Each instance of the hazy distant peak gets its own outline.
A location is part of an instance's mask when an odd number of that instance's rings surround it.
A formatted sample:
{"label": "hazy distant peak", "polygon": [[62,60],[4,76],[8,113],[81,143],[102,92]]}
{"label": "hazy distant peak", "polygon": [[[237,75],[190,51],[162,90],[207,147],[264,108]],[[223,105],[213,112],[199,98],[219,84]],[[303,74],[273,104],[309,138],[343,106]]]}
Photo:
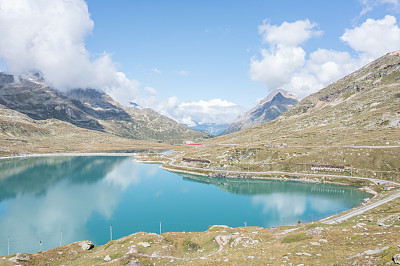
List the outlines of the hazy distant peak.
{"label": "hazy distant peak", "polygon": [[237,118],[234,122],[227,127],[223,134],[227,134],[231,133],[247,128],[257,126],[272,120],[279,116],[282,113],[289,109],[299,101],[299,98],[293,94],[283,90],[276,90],[268,95],[267,97],[260,101],[258,105],[253,108]]}
{"label": "hazy distant peak", "polygon": [[280,94],[286,98],[289,98],[294,99],[298,101],[301,99],[297,97],[297,96],[282,89],[278,89],[270,93],[267,97],[260,101],[259,105],[265,104],[267,102],[271,101],[276,95],[280,93]]}

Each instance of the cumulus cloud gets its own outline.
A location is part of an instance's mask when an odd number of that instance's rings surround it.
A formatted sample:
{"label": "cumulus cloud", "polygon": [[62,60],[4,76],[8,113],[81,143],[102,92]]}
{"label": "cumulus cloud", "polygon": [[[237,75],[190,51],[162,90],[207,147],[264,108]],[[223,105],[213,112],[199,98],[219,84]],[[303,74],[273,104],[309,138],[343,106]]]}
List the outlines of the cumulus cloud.
{"label": "cumulus cloud", "polygon": [[350,47],[359,52],[363,53],[370,58],[376,58],[388,52],[400,49],[400,29],[396,19],[394,16],[387,15],[381,20],[368,19],[358,27],[351,29],[346,29],[344,34],[341,36],[341,40],[347,43]]}
{"label": "cumulus cloud", "polygon": [[111,94],[118,100],[123,100],[126,94],[134,94],[137,89],[137,82],[127,79],[123,73],[118,72],[109,54],[105,53],[92,60],[90,54],[85,47],[85,37],[92,32],[94,24],[90,17],[85,0],[37,0],[33,1],[27,0],[0,0],[0,55],[6,66],[6,70],[14,74],[21,74],[34,71],[41,72],[49,84],[60,90],[67,90],[73,88],[96,88],[103,89]]}
{"label": "cumulus cloud", "polygon": [[262,59],[258,60],[258,59],[254,57],[251,59],[250,74],[252,80],[259,81],[265,83],[268,87],[277,88],[282,86],[291,78],[292,73],[304,65],[305,61],[306,52],[300,47],[281,47],[276,50],[271,51],[264,49],[261,50]]}
{"label": "cumulus cloud", "polygon": [[146,96],[138,98],[137,102],[140,106],[152,108],[162,114],[172,118],[179,123],[189,126],[194,126],[198,124],[210,123],[223,124],[231,123],[234,119],[245,111],[243,107],[235,103],[220,99],[212,99],[207,101],[203,100],[192,102],[181,102],[176,95],[165,100],[159,100],[159,99]]}
{"label": "cumulus cloud", "polygon": [[317,30],[317,25],[307,20],[299,20],[293,23],[285,22],[278,26],[272,25],[265,20],[259,27],[259,32],[262,36],[263,43],[265,43],[269,46],[268,49],[261,49],[261,60],[255,57],[251,58],[250,67],[250,76],[252,80],[262,82],[270,89],[275,89],[285,86],[292,77],[294,72],[303,67],[306,61],[306,52],[300,45],[312,37],[322,35],[321,31]]}
{"label": "cumulus cloud", "polygon": [[352,29],[346,29],[340,39],[349,45],[358,54],[354,56],[347,52],[323,49],[319,48],[307,55],[301,45],[310,38],[321,35],[321,31],[317,30],[317,25],[307,20],[302,20],[291,23],[285,22],[278,26],[269,24],[265,22],[259,26],[263,41],[269,47],[261,49],[261,58],[251,57],[249,73],[252,80],[262,82],[270,90],[283,89],[293,93],[300,97],[304,97],[321,89],[372,60],[386,53],[400,48],[400,29],[395,17],[387,16],[380,20],[368,19],[359,26]]}
{"label": "cumulus cloud", "polygon": [[268,22],[264,20],[263,24],[258,27],[259,32],[263,37],[263,42],[271,44],[278,46],[295,47],[304,42],[310,38],[314,36],[318,36],[322,34],[322,31],[316,30],[317,24],[312,23],[308,20],[299,20],[293,23],[283,22],[280,26],[272,25]]}
{"label": "cumulus cloud", "polygon": [[173,97],[167,100],[167,104],[161,104],[159,110],[163,114],[174,118],[177,122],[191,126],[198,124],[210,123],[223,124],[231,123],[235,118],[244,112],[244,108],[232,102],[220,99],[213,99],[206,101],[202,100],[195,102],[179,102],[178,97]]}

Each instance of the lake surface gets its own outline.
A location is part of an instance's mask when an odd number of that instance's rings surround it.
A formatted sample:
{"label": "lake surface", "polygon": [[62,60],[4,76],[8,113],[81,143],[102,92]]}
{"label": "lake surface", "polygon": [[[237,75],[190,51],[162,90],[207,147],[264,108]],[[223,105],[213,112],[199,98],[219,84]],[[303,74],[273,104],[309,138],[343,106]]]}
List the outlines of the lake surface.
{"label": "lake surface", "polygon": [[49,249],[60,245],[82,240],[92,240],[96,246],[110,241],[110,226],[112,226],[112,238],[116,239],[139,231],[160,233],[160,223],[162,232],[171,231],[205,231],[211,225],[221,224],[233,227],[248,226],[274,227],[283,224],[293,224],[300,220],[304,222],[323,218],[359,205],[369,194],[349,187],[333,185],[283,181],[211,178],[188,175],[180,175],[160,169],[159,165],[138,163],[130,157],[84,156],[80,157],[43,157],[0,160],[0,255],[7,255],[9,237],[10,254],[18,252],[34,252]]}

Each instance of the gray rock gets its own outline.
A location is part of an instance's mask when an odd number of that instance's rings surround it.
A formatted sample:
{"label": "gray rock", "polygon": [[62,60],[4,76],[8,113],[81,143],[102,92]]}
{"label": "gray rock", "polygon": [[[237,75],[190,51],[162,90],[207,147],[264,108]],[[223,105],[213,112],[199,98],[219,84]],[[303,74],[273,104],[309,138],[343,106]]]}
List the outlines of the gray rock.
{"label": "gray rock", "polygon": [[[132,260],[125,265],[127,266],[138,266],[142,265],[140,264],[138,259],[134,259],[136,260]],[[172,261],[173,263],[173,260]]]}
{"label": "gray rock", "polygon": [[309,235],[319,235],[323,233],[321,232],[325,229],[321,227],[317,227],[306,231],[306,234]]}
{"label": "gray rock", "polygon": [[80,243],[79,241],[79,246],[81,246],[82,250],[89,250],[94,247],[93,242],[91,241],[81,241]]}
{"label": "gray rock", "polygon": [[127,253],[125,254],[135,254],[139,253],[139,252],[136,247],[132,246],[130,246]]}
{"label": "gray rock", "polygon": [[375,255],[380,253],[389,248],[389,247],[386,246],[386,247],[379,249],[372,250],[368,250],[362,253],[365,255]]}
{"label": "gray rock", "polygon": [[15,260],[22,261],[27,261],[31,258],[26,254],[22,253],[17,253],[15,257],[17,259]]}
{"label": "gray rock", "polygon": [[397,254],[393,256],[393,260],[395,264],[399,264],[400,266],[400,254]]}
{"label": "gray rock", "polygon": [[150,247],[151,245],[147,242],[141,242],[137,244],[140,245],[144,247]]}
{"label": "gray rock", "polygon": [[109,255],[107,255],[104,259],[104,261],[111,261],[111,259]]}

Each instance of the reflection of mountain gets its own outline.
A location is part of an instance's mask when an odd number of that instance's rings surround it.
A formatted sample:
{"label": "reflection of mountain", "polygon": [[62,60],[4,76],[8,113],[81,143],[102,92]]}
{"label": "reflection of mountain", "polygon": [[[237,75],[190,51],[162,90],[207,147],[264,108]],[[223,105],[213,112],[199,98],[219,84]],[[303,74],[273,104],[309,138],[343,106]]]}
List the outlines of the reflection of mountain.
{"label": "reflection of mountain", "polygon": [[126,157],[86,157],[43,157],[24,159],[20,159],[0,160],[0,202],[6,199],[14,198],[18,195],[29,193],[32,194],[40,194],[45,193],[49,187],[62,180],[67,180],[72,183],[93,183],[103,178],[116,166],[126,159]]}
{"label": "reflection of mountain", "polygon": [[356,202],[361,198],[369,197],[369,194],[359,190],[350,187],[328,184],[310,183],[291,181],[266,180],[254,179],[241,179],[227,178],[207,177],[184,174],[180,174],[184,179],[207,184],[211,184],[216,186],[227,192],[245,195],[262,195],[277,194],[279,193],[289,195],[305,195],[312,194],[317,197],[324,198],[333,198],[347,204],[351,205]]}

